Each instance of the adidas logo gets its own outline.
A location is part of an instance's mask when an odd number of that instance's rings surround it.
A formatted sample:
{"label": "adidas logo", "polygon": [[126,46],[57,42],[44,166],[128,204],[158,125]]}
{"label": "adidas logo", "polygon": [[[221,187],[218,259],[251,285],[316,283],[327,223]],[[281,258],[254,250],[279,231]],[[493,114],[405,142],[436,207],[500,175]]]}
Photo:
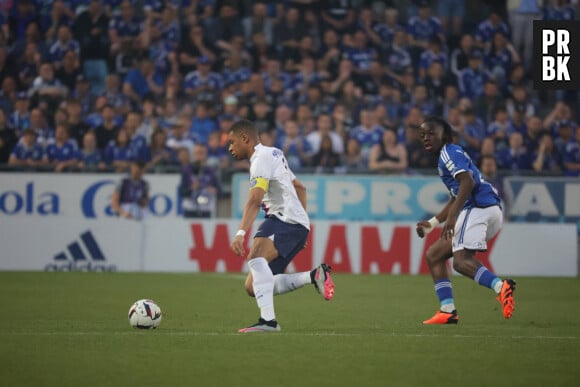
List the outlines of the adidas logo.
{"label": "adidas logo", "polygon": [[45,271],[61,271],[106,272],[111,272],[117,269],[115,265],[107,265],[106,259],[102,251],[90,230],[80,234],[80,241],[74,241],[67,245],[67,249],[54,255],[53,262],[45,265]]}

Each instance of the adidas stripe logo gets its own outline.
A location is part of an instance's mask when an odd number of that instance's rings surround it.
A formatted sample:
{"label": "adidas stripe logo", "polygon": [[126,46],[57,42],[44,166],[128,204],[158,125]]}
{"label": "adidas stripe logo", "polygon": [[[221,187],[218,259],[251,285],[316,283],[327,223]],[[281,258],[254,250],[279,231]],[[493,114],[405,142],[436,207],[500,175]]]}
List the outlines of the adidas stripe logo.
{"label": "adidas stripe logo", "polygon": [[73,271],[96,272],[109,272],[117,270],[115,265],[107,265],[106,259],[92,232],[89,230],[80,234],[80,241],[76,240],[67,245],[67,249],[54,255],[53,262],[45,265],[45,271]]}

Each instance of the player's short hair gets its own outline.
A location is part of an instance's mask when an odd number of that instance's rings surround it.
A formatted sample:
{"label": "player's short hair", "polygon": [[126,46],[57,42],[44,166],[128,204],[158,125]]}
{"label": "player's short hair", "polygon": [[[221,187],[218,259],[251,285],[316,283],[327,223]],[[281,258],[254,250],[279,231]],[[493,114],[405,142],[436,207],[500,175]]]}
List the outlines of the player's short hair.
{"label": "player's short hair", "polygon": [[258,130],[254,123],[248,120],[243,119],[236,122],[231,126],[230,131],[231,132],[232,132],[236,135],[240,135],[245,132],[248,136],[253,137],[258,137]]}
{"label": "player's short hair", "polygon": [[453,135],[454,131],[450,124],[444,119],[438,116],[429,116],[425,118],[424,123],[438,125],[443,128],[443,143],[453,143]]}

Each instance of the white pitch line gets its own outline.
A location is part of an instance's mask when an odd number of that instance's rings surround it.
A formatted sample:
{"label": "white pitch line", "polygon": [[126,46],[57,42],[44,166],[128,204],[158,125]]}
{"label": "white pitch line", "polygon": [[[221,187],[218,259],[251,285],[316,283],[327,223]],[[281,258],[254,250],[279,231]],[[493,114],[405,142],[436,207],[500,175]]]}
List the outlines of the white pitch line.
{"label": "white pitch line", "polygon": [[[459,334],[451,335],[427,334],[393,333],[351,333],[329,332],[281,332],[268,335],[274,337],[278,336],[307,337],[393,337],[426,338],[446,338],[469,339],[511,339],[534,340],[578,340],[580,337],[572,336],[524,336],[518,335],[510,336],[488,335],[463,335]],[[0,336],[6,337],[7,336],[123,336],[134,335],[143,330],[136,330],[124,332],[101,332],[97,331],[85,332],[0,332]],[[152,331],[154,335],[191,337],[200,336],[236,336],[240,337],[249,335],[232,332],[220,332],[164,331],[161,329]]]}

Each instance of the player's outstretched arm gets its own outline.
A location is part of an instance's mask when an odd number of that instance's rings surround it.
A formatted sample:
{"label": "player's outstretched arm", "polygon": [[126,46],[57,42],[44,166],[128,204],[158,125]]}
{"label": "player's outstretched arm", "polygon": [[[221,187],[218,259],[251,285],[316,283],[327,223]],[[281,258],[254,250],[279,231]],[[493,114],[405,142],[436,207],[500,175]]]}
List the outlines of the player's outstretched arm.
{"label": "player's outstretched arm", "polygon": [[457,217],[465,202],[471,194],[475,186],[475,182],[471,174],[467,172],[461,172],[454,177],[459,183],[459,188],[454,203],[450,206],[445,225],[442,232],[441,237],[447,240],[451,240],[453,236]]}
{"label": "player's outstretched arm", "polygon": [[447,218],[449,210],[456,198],[452,197],[451,196],[449,200],[441,211],[430,219],[421,221],[417,223],[416,229],[417,235],[421,238],[428,234],[438,225],[445,222]]}
{"label": "player's outstretched arm", "polygon": [[307,193],[306,188],[301,181],[299,181],[296,177],[293,181],[293,184],[297,194],[298,198],[300,201],[304,209],[306,210],[307,206]]}

